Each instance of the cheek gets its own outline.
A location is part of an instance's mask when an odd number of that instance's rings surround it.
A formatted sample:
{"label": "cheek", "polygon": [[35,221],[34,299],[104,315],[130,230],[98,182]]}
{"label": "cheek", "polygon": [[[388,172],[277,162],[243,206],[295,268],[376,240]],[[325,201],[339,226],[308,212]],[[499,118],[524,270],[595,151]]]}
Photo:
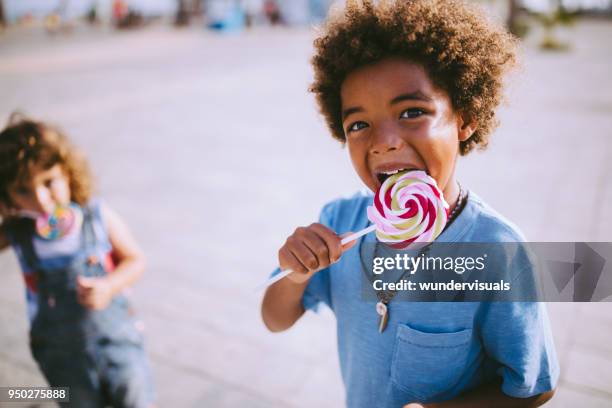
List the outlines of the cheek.
{"label": "cheek", "polygon": [[413,146],[423,161],[429,173],[436,181],[439,187],[443,188],[446,184],[454,168],[459,146],[457,131],[456,127],[451,126],[447,121],[433,121],[423,125],[417,135],[411,139]]}
{"label": "cheek", "polygon": [[438,116],[420,124],[418,128],[415,129],[415,133],[417,134],[419,139],[423,139],[435,144],[452,144],[458,141],[458,131],[455,123],[443,117]]}
{"label": "cheek", "polygon": [[416,150],[424,161],[432,164],[441,160],[441,156],[447,156],[452,155],[452,151],[458,148],[458,140],[456,130],[451,127],[446,121],[434,118],[428,118],[428,120],[424,120],[417,123],[410,123],[402,124],[401,132],[403,133],[404,142],[409,146]]}
{"label": "cheek", "polygon": [[367,150],[363,143],[355,142],[357,141],[347,141],[347,146],[352,163],[355,169],[361,176],[362,171],[367,171]]}
{"label": "cheek", "polygon": [[71,198],[70,195],[70,188],[69,183],[67,179],[62,178],[62,179],[57,180],[53,183],[51,191],[53,195],[56,200],[63,204],[68,204]]}
{"label": "cheek", "polygon": [[367,158],[367,152],[368,148],[367,143],[363,142],[351,141],[352,142],[347,141],[347,146],[352,164],[356,172],[362,181],[371,188],[372,182],[370,172],[368,167]]}
{"label": "cheek", "polygon": [[358,150],[359,150],[354,142],[350,141],[346,141],[346,146],[348,150],[350,158],[354,166],[355,164],[356,166],[356,161],[358,162],[359,161],[359,157]]}

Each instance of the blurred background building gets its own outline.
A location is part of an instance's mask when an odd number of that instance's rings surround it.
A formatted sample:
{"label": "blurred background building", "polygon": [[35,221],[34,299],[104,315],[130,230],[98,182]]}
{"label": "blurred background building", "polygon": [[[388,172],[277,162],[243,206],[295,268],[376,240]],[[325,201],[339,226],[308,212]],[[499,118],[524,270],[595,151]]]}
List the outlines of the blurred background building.
{"label": "blurred background building", "polygon": [[[147,18],[156,18],[183,13],[194,16],[208,16],[209,22],[235,18],[235,14],[244,15],[244,23],[263,24],[273,11],[277,10],[281,22],[291,25],[300,25],[322,21],[333,0],[88,0],[49,0],[42,2],[38,0],[2,0],[5,21],[9,23],[36,18],[43,18],[56,14],[66,20],[94,14],[102,21],[111,21],[119,9],[124,8]],[[545,13],[559,7],[571,12],[594,13],[612,13],[612,0],[482,0],[481,2],[499,9],[514,7],[521,8],[530,12]]]}

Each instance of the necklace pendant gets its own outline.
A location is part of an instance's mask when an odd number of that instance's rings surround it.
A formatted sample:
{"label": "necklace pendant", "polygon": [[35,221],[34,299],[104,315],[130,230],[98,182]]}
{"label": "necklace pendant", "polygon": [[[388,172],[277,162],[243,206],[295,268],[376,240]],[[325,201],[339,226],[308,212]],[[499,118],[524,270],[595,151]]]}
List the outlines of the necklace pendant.
{"label": "necklace pendant", "polygon": [[378,313],[379,317],[378,331],[381,333],[384,331],[387,326],[389,315],[388,308],[385,302],[379,301],[376,305],[376,312]]}

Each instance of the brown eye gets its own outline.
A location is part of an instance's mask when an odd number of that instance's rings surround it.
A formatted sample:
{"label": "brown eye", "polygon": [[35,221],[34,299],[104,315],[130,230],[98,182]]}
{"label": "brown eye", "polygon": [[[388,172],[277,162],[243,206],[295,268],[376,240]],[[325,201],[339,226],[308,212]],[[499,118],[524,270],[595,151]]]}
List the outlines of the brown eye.
{"label": "brown eye", "polygon": [[413,108],[405,110],[401,113],[400,118],[405,119],[411,119],[419,117],[424,114],[425,114],[425,111],[419,108]]}
{"label": "brown eye", "polygon": [[25,196],[29,195],[30,191],[27,187],[26,187],[20,186],[22,187],[17,187],[14,189],[14,193],[21,196]]}
{"label": "brown eye", "polygon": [[362,121],[358,121],[353,123],[348,127],[348,131],[346,132],[353,132],[358,131],[367,127],[368,127],[367,123],[366,123]]}

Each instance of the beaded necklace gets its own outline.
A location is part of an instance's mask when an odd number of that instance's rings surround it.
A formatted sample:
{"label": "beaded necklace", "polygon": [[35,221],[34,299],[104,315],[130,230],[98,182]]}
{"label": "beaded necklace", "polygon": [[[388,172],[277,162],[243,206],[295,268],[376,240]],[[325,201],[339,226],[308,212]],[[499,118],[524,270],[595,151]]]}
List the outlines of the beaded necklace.
{"label": "beaded necklace", "polygon": [[[379,316],[379,321],[378,326],[379,334],[383,332],[387,326],[389,318],[389,312],[388,305],[397,293],[397,289],[392,291],[375,291],[378,301],[376,304],[376,311]],[[467,193],[463,189],[462,185],[458,182],[459,190],[459,195],[455,206],[449,215],[447,223],[444,230],[453,222],[460,212],[465,203],[467,197]],[[360,246],[360,259],[363,271],[369,281],[373,284],[373,280],[367,270],[363,257],[362,249],[363,245]],[[418,256],[426,255],[432,245],[428,245],[420,251]],[[402,280],[408,271],[407,269],[404,272],[396,282],[396,284]],[[375,243],[374,256],[377,254],[379,242]]]}

